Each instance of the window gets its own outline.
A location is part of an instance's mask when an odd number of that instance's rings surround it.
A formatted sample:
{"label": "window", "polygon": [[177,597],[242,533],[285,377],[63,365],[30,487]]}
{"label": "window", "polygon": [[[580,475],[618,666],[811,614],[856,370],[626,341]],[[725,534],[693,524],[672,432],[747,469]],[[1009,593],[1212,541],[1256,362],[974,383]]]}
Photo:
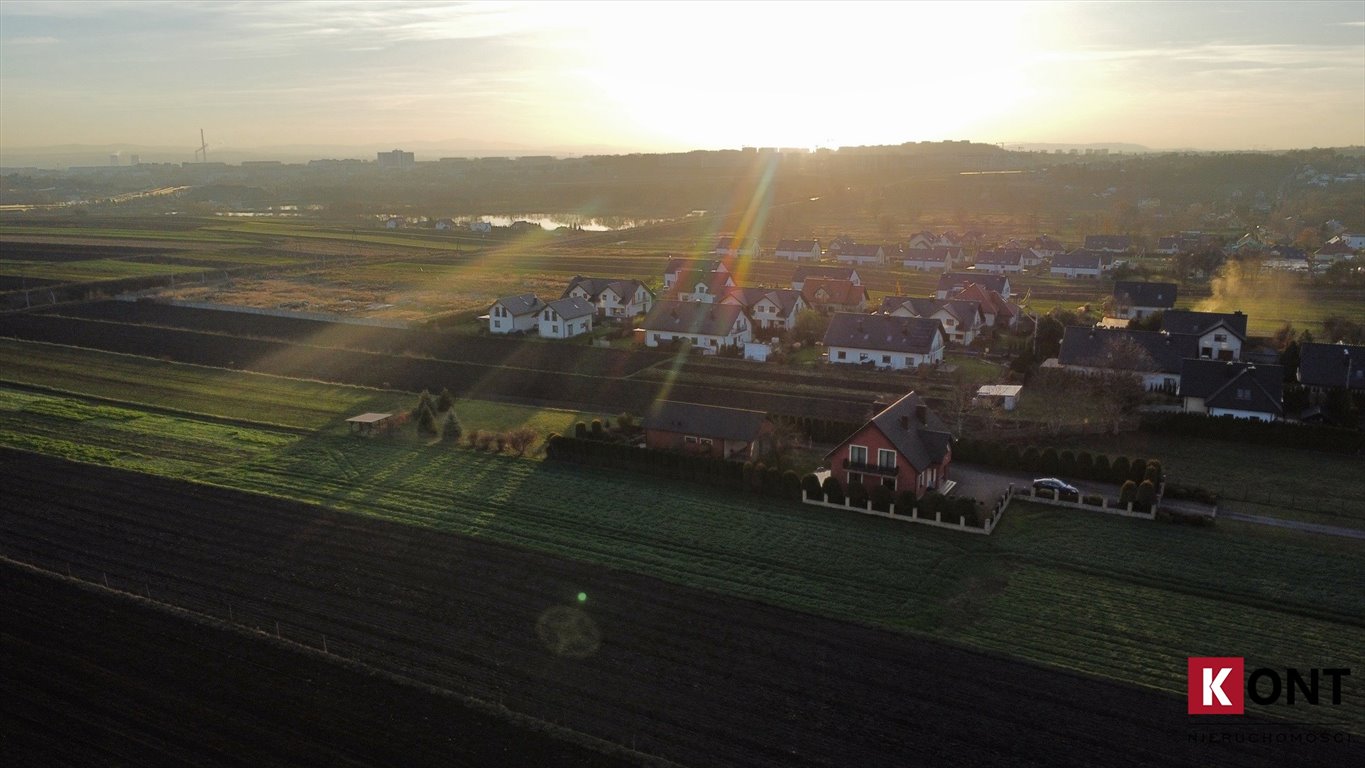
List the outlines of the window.
{"label": "window", "polygon": [[697,438],[689,435],[684,437],[684,443],[693,444],[697,443]]}
{"label": "window", "polygon": [[1220,334],[1215,334],[1214,338],[1215,342],[1221,343],[1225,343],[1227,340],[1227,334],[1218,333]]}
{"label": "window", "polygon": [[551,310],[547,310],[543,314],[543,319],[547,321],[551,320]]}
{"label": "window", "polygon": [[842,360],[846,359],[846,355],[845,351],[841,350],[836,353],[836,359]]}
{"label": "window", "polygon": [[709,438],[698,438],[698,444],[705,447],[711,447],[713,444],[713,440]]}
{"label": "window", "polygon": [[1250,388],[1239,388],[1237,391],[1236,396],[1238,400],[1250,401],[1252,396]]}
{"label": "window", "polygon": [[868,448],[864,446],[851,445],[849,449],[849,459],[851,464],[867,465],[868,456]]}
{"label": "window", "polygon": [[891,355],[882,355],[882,364],[891,364]]}
{"label": "window", "polygon": [[893,469],[896,467],[896,455],[895,451],[884,449],[878,449],[878,466],[882,468]]}
{"label": "window", "polygon": [[853,472],[848,473],[848,483],[850,486],[854,484],[861,484],[863,481],[863,475],[859,473]]}
{"label": "window", "polygon": [[501,328],[501,321],[499,320],[494,320],[493,323],[493,328],[497,329]]}
{"label": "window", "polygon": [[881,483],[882,486],[894,492],[896,489],[896,479],[893,477],[889,477],[885,478],[882,478]]}

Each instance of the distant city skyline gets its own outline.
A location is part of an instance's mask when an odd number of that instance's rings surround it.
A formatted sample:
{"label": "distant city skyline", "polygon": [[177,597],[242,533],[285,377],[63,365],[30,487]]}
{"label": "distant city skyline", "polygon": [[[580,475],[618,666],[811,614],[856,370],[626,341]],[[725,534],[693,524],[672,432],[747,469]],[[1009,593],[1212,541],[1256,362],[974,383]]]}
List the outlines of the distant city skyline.
{"label": "distant city skyline", "polygon": [[0,154],[62,144],[196,148],[202,127],[213,152],[321,146],[412,150],[473,147],[656,152],[748,146],[825,147],[963,138],[987,143],[1126,144],[1213,150],[1274,149],[1365,144],[1365,2],[1159,3],[722,3],[34,2],[6,0],[0,9]]}

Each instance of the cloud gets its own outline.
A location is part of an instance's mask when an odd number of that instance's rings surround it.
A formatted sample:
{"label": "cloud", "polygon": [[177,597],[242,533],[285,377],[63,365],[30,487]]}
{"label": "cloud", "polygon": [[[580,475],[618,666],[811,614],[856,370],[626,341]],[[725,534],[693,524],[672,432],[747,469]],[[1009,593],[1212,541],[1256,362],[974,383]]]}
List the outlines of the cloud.
{"label": "cloud", "polygon": [[4,38],[4,45],[25,46],[34,46],[55,44],[61,42],[60,39],[52,36],[29,36],[25,37],[20,37]]}

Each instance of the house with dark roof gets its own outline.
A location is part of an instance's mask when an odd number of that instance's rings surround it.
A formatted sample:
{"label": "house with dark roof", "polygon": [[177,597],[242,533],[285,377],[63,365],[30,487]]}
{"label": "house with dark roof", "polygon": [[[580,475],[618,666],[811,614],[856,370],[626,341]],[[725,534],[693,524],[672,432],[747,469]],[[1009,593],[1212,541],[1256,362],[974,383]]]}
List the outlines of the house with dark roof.
{"label": "house with dark roof", "polygon": [[963,255],[961,249],[947,246],[940,246],[927,248],[907,248],[899,254],[903,268],[920,271],[946,272],[962,261]]}
{"label": "house with dark roof", "polygon": [[861,285],[861,279],[855,267],[846,266],[799,266],[794,270],[791,286],[794,290],[803,291],[805,280],[812,278],[817,278],[848,281],[855,285]]}
{"label": "house with dark roof", "polygon": [[1365,393],[1365,346],[1336,343],[1319,343],[1308,342],[1300,344],[1300,362],[1297,377],[1302,385],[1320,394],[1335,389],[1343,389],[1353,393]]}
{"label": "house with dark roof", "polygon": [[862,286],[846,280],[837,280],[818,278],[809,278],[804,281],[801,295],[807,305],[822,312],[851,312],[860,313],[866,311],[868,298],[866,289]]}
{"label": "house with dark roof", "polygon": [[923,398],[912,391],[880,412],[826,455],[832,475],[839,479],[845,490],[855,484],[862,484],[870,494],[877,487],[884,487],[896,494],[912,490],[918,498],[928,491],[941,487],[948,478],[952,455],[952,436],[937,416],[929,410]]}
{"label": "house with dark roof", "polygon": [[763,412],[672,401],[661,400],[653,402],[642,421],[647,448],[672,451],[737,461],[747,461],[759,458],[770,450],[775,427]]}
{"label": "house with dark roof", "polygon": [[679,273],[693,273],[730,272],[729,268],[723,260],[715,259],[687,259],[671,257],[666,264],[663,276],[664,290],[672,289]]}
{"label": "house with dark roof", "polygon": [[654,299],[653,293],[640,281],[593,277],[575,276],[569,283],[561,298],[577,297],[593,304],[599,316],[610,318],[630,318],[649,311]]}
{"label": "house with dark roof", "polygon": [[844,246],[835,257],[839,263],[865,265],[882,265],[886,263],[886,249],[883,245],[850,243]]}
{"label": "house with dark roof", "polygon": [[730,288],[721,300],[721,304],[736,304],[743,307],[757,329],[776,329],[789,330],[794,329],[798,313],[807,308],[806,302],[799,291],[788,289],[745,287]]}
{"label": "house with dark roof", "polygon": [[1113,293],[1113,317],[1124,319],[1140,319],[1157,312],[1163,312],[1174,308],[1178,289],[1175,283],[1157,283],[1133,281],[1116,281]]}
{"label": "house with dark roof", "polygon": [[1308,254],[1305,250],[1285,245],[1276,245],[1269,249],[1266,260],[1262,264],[1263,268],[1290,271],[1307,271],[1309,267]]}
{"label": "house with dark roof", "polygon": [[1277,365],[1258,365],[1233,361],[1187,359],[1183,360],[1179,391],[1185,412],[1272,421],[1283,417],[1283,368]]}
{"label": "house with dark roof", "polygon": [[1022,272],[1025,251],[1021,249],[998,249],[978,252],[975,262],[976,271],[986,272],[994,274],[1017,274]]}
{"label": "house with dark roof", "polygon": [[868,365],[899,370],[942,363],[946,336],[939,321],[927,318],[872,314],[841,313],[833,314],[824,339],[829,364]]}
{"label": "house with dark roof", "polygon": [[986,323],[979,303],[958,298],[942,300],[927,298],[893,296],[884,298],[878,310],[880,314],[902,317],[922,317],[937,320],[941,323],[949,341],[970,346]]}
{"label": "house with dark roof", "polygon": [[736,284],[731,274],[727,271],[716,270],[709,272],[677,272],[672,288],[664,295],[671,300],[709,303],[717,301]]}
{"label": "house with dark roof", "polygon": [[501,334],[534,331],[537,327],[539,314],[546,304],[532,293],[503,297],[494,302],[487,315],[490,333]]}
{"label": "house with dark roof", "polygon": [[1314,253],[1314,265],[1323,265],[1356,258],[1358,252],[1353,249],[1344,241],[1333,241],[1324,245]]}
{"label": "house with dark roof", "polygon": [[727,259],[735,259],[743,257],[756,257],[758,253],[758,242],[756,238],[744,238],[725,235],[718,237],[712,250],[711,255]]}
{"label": "house with dark roof", "polygon": [[1087,235],[1082,248],[1089,251],[1113,253],[1124,253],[1133,249],[1133,242],[1131,236],[1121,235]]}
{"label": "house with dark roof", "polygon": [[538,327],[538,334],[545,338],[569,338],[585,333],[591,332],[593,319],[596,313],[596,307],[584,299],[577,297],[568,297],[546,303],[539,314]]}
{"label": "house with dark roof", "polygon": [[804,261],[818,261],[821,256],[821,248],[818,240],[801,240],[783,239],[777,244],[774,254],[777,259],[797,262]]}
{"label": "house with dark roof", "polygon": [[972,272],[951,272],[940,277],[937,284],[936,297],[940,299],[949,298],[974,283],[999,294],[1003,298],[1008,300],[1011,296],[1011,287],[1009,279],[1006,275]]}
{"label": "house with dark roof", "polygon": [[995,291],[973,282],[953,296],[957,300],[973,302],[979,304],[984,327],[1012,328],[1016,327],[1022,314],[1020,307],[1006,300]]}
{"label": "house with dark roof", "polygon": [[1039,258],[1044,259],[1049,259],[1059,254],[1066,252],[1066,246],[1056,239],[1048,235],[1043,235],[1033,240],[1032,249]]}
{"label": "house with dark roof", "polygon": [[1146,390],[1174,392],[1178,390],[1184,359],[1198,357],[1199,338],[1195,335],[1079,326],[1069,326],[1065,328],[1057,363],[1066,369],[1087,374],[1126,374],[1138,376]]}
{"label": "house with dark roof", "polygon": [[1099,278],[1105,267],[1105,260],[1100,252],[1083,249],[1078,249],[1071,252],[1055,256],[1052,260],[1050,270],[1051,274],[1068,278]]}
{"label": "house with dark roof", "polygon": [[1242,360],[1242,346],[1246,340],[1247,316],[1241,312],[1227,313],[1202,312],[1172,309],[1163,312],[1161,322],[1162,333],[1189,335],[1197,337],[1197,352],[1190,357],[1225,360]]}
{"label": "house with dark roof", "polygon": [[752,328],[743,308],[737,305],[664,300],[656,303],[642,325],[645,345],[653,348],[684,338],[709,355],[725,348],[736,347],[752,340]]}

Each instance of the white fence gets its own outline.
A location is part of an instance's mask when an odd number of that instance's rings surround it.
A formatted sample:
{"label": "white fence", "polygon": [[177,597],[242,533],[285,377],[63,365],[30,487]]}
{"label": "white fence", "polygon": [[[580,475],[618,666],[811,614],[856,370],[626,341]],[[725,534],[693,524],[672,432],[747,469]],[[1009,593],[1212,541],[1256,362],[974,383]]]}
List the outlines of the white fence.
{"label": "white fence", "polygon": [[1047,495],[1039,495],[1038,491],[1030,487],[1022,490],[1014,491],[1011,485],[1013,493],[1034,502],[1063,507],[1098,512],[1137,519],[1154,520],[1160,503],[1160,494],[1149,512],[1135,511],[1132,501],[1121,507],[1116,503],[1111,505],[1108,498],[1101,495],[1101,501],[1099,505],[1088,504],[1081,501],[1067,501]]}
{"label": "white fence", "polygon": [[874,509],[870,500],[863,505],[856,505],[846,498],[842,504],[812,499],[804,489],[802,495],[802,503],[835,509],[846,510],[899,521],[912,522],[952,530],[985,535],[991,534],[1001,518],[1013,494],[1012,488],[1002,495],[986,518],[984,526],[968,525],[963,518],[957,523],[943,522],[942,513],[936,511],[933,519],[918,516],[918,507],[912,507],[908,514],[895,514],[896,504],[889,504],[887,513]]}

